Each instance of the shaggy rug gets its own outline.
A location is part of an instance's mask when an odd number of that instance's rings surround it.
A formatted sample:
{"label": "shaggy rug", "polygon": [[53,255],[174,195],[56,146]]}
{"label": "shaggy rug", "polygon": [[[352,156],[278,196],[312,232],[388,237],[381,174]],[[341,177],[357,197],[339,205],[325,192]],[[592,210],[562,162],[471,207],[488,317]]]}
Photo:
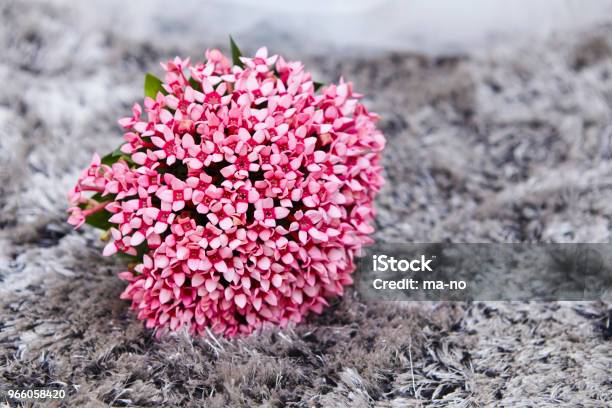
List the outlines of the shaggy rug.
{"label": "shaggy rug", "polygon": [[[65,401],[46,402],[48,406],[84,407],[123,406],[410,407],[414,406],[601,407],[612,405],[612,333],[610,304],[602,302],[553,302],[395,303],[365,302],[355,290],[306,323],[286,330],[270,329],[248,338],[229,341],[211,336],[191,340],[185,333],[156,340],[118,297],[124,285],[115,275],[122,265],[102,257],[97,233],[89,228],[73,232],[66,223],[66,193],[94,151],[107,152],[121,140],[116,118],[129,112],[130,102],[141,96],[142,73],[157,68],[157,61],[177,55],[200,55],[206,44],[194,40],[180,49],[122,37],[114,31],[80,31],[69,10],[57,4],[4,1],[0,5],[1,85],[0,104],[0,387],[63,387],[69,394]],[[609,242],[612,229],[612,28],[602,27],[583,33],[574,33],[540,44],[502,49],[481,56],[435,58],[406,54],[365,57],[299,56],[325,80],[336,80],[341,73],[367,95],[366,105],[383,115],[381,125],[389,141],[384,158],[387,183],[379,198],[376,240],[398,242]]]}

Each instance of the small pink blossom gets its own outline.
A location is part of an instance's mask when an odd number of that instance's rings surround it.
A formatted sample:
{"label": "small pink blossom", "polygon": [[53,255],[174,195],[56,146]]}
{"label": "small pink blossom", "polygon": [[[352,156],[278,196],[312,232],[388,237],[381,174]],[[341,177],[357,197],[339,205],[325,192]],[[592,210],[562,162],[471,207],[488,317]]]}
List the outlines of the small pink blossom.
{"label": "small pink blossom", "polygon": [[264,225],[268,227],[276,227],[276,220],[284,218],[289,214],[289,209],[279,206],[275,207],[273,199],[268,197],[255,203],[254,218],[260,222]]}

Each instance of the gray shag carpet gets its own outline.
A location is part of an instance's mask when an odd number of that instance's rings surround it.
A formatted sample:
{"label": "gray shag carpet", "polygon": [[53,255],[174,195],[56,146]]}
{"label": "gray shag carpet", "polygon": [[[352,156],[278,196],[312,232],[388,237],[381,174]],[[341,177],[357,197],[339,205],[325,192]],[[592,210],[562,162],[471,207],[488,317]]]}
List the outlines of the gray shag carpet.
{"label": "gray shag carpet", "polygon": [[[245,339],[229,341],[212,337],[193,339],[183,334],[155,340],[118,297],[124,284],[115,277],[121,263],[101,257],[97,233],[87,228],[74,232],[65,222],[66,193],[94,151],[107,152],[121,140],[116,118],[129,112],[130,103],[141,96],[142,73],[157,68],[157,61],[177,55],[200,56],[207,44],[194,40],[181,48],[123,38],[113,31],[79,31],[70,11],[57,4],[6,1],[0,3],[0,80],[0,387],[66,387],[68,400],[48,402],[47,406],[85,407],[120,406],[411,407],[415,406],[602,407],[612,404],[612,336],[610,304],[602,302],[507,303],[365,303],[354,290],[316,318],[289,330],[269,330]],[[341,74],[357,83],[355,87],[367,95],[366,104],[384,117],[381,123],[389,142],[384,161],[388,181],[378,201],[377,240],[412,242],[526,242],[609,242],[612,229],[612,28],[602,27],[585,32],[568,34],[543,44],[515,46],[476,56],[436,58],[405,54],[365,57],[301,56],[323,80],[336,80]]]}

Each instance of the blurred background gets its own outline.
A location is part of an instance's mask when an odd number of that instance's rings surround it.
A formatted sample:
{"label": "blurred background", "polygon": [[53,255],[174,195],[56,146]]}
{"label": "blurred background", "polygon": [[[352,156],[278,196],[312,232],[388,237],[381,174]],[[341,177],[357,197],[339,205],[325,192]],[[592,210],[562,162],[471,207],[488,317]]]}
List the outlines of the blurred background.
{"label": "blurred background", "polygon": [[244,45],[255,48],[264,43],[277,52],[294,53],[331,51],[345,53],[397,51],[414,51],[432,54],[470,52],[508,41],[541,39],[557,32],[579,28],[610,20],[612,16],[612,0],[581,0],[521,0],[507,1],[473,0],[466,2],[450,0],[302,0],[295,1],[263,0],[255,2],[247,0],[211,1],[188,0],[170,4],[165,0],[143,1],[112,0],[101,2],[74,2],[67,0],[55,0],[54,3],[74,5],[75,22],[88,30],[108,29],[134,40],[141,40],[163,32],[167,44],[177,44],[199,38],[202,43],[225,43],[228,33],[232,33]]}

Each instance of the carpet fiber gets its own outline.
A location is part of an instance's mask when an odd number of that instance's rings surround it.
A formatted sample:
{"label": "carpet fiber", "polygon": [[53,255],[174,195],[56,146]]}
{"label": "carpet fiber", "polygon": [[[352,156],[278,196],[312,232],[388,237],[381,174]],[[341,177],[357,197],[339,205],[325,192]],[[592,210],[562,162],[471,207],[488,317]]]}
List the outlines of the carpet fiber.
{"label": "carpet fiber", "polygon": [[[612,405],[611,304],[603,302],[564,302],[388,303],[364,302],[354,290],[306,323],[287,330],[270,329],[246,339],[228,341],[212,336],[191,340],[185,333],[156,340],[118,297],[124,285],[114,275],[121,270],[120,262],[103,258],[97,233],[88,227],[73,232],[65,222],[66,193],[94,151],[109,152],[121,139],[115,119],[129,112],[130,102],[140,97],[143,71],[156,71],[157,61],[177,55],[199,57],[208,44],[194,39],[181,48],[121,37],[114,31],[85,31],[61,4],[6,1],[0,4],[1,84],[0,103],[0,386],[19,387],[60,386],[69,391],[67,401],[48,402],[47,406],[132,406],[407,407],[534,406],[600,407]],[[434,58],[405,54],[362,57],[303,56],[295,53],[324,80],[335,80],[342,74],[367,96],[367,107],[382,115],[381,125],[389,141],[384,160],[387,183],[379,198],[376,239],[397,242],[530,242],[610,242],[612,206],[612,28],[602,27],[526,47],[517,46],[477,56]]]}

